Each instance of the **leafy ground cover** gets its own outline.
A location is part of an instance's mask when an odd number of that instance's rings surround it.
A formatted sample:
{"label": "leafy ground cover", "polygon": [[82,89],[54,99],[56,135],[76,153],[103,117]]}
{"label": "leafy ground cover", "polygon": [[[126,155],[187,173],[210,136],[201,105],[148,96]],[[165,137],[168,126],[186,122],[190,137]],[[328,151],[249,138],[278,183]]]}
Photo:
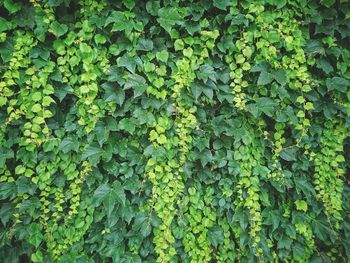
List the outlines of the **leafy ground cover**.
{"label": "leafy ground cover", "polygon": [[0,262],[281,262],[350,262],[350,142],[349,138],[350,100],[350,2],[346,0],[216,0],[180,1],[164,0],[136,1],[78,0],[2,0],[0,7]]}

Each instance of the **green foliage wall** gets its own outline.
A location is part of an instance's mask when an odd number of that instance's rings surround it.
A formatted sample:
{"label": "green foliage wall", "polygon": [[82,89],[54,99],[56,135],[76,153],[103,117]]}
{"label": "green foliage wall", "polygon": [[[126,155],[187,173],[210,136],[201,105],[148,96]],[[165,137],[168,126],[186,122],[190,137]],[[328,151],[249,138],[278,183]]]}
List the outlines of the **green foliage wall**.
{"label": "green foliage wall", "polygon": [[193,1],[151,0],[147,1],[67,0],[1,0],[0,8],[0,262],[302,262],[350,262],[350,139],[350,2],[346,0],[203,0]]}

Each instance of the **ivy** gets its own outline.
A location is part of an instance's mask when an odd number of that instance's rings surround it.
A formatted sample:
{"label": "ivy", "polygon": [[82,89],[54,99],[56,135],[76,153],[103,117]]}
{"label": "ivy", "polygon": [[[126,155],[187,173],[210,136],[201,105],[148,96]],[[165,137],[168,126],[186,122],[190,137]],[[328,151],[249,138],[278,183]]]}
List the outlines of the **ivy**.
{"label": "ivy", "polygon": [[25,1],[3,0],[0,7],[0,258],[12,262],[301,262],[347,262],[350,257],[349,195],[350,51],[349,3],[345,0],[303,1],[272,0],[244,1],[181,1],[35,0]]}

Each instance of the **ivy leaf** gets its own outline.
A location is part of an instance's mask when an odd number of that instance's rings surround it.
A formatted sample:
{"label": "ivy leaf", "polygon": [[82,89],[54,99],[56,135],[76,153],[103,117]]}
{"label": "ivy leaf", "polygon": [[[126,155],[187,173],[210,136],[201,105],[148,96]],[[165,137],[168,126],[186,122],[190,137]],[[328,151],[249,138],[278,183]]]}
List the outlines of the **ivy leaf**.
{"label": "ivy leaf", "polygon": [[272,114],[275,112],[276,108],[278,105],[275,101],[267,97],[261,97],[257,99],[255,104],[250,104],[248,108],[251,110],[253,115],[257,117],[258,116],[262,113],[265,113],[267,116],[272,117]]}
{"label": "ivy leaf", "polygon": [[231,6],[231,2],[233,1],[227,0],[214,0],[213,2],[214,6],[220,9],[225,11],[229,5],[230,6]]}
{"label": "ivy leaf", "polygon": [[115,181],[113,184],[113,189],[117,199],[124,207],[126,203],[126,197],[125,192],[120,182],[119,181]]}
{"label": "ivy leaf", "polygon": [[135,73],[136,63],[135,59],[132,57],[130,57],[127,53],[117,59],[117,65],[120,67],[124,67],[128,69],[131,73]]}
{"label": "ivy leaf", "polygon": [[83,160],[88,158],[91,157],[95,158],[99,156],[103,153],[103,149],[100,148],[102,147],[90,145],[87,149],[83,152],[82,157]]}
{"label": "ivy leaf", "polygon": [[325,54],[325,50],[322,44],[319,40],[313,39],[308,42],[306,47],[305,50],[307,53],[311,55],[316,54],[320,54],[324,55]]}
{"label": "ivy leaf", "polygon": [[177,24],[181,24],[183,21],[184,16],[178,12],[178,9],[174,7],[163,7],[158,10],[158,16],[157,21],[159,22],[160,26],[164,28],[169,34],[173,26]]}
{"label": "ivy leaf", "polygon": [[287,161],[295,161],[296,159],[296,154],[298,149],[294,147],[290,148],[285,148],[281,150],[280,155],[281,158]]}
{"label": "ivy leaf", "polygon": [[156,56],[157,60],[161,61],[165,63],[166,63],[169,57],[169,54],[167,50],[163,50],[161,51],[156,53]]}
{"label": "ivy leaf", "polygon": [[0,212],[0,218],[3,225],[6,226],[12,216],[14,212],[14,206],[8,203],[4,203],[1,205]]}
{"label": "ivy leaf", "polygon": [[224,241],[224,234],[222,229],[218,226],[215,226],[210,229],[209,229],[207,234],[208,238],[212,245],[216,248],[218,245],[223,243]]}
{"label": "ivy leaf", "polygon": [[209,148],[209,137],[199,137],[195,139],[194,144],[199,150],[200,151],[202,152],[205,148]]}
{"label": "ivy leaf", "polygon": [[11,149],[7,149],[2,147],[0,147],[0,167],[4,167],[6,160],[14,157],[14,153]]}
{"label": "ivy leaf", "polygon": [[213,94],[214,96],[213,89],[210,87],[204,87],[203,92],[211,101],[213,98]]}
{"label": "ivy leaf", "polygon": [[37,251],[31,255],[31,258],[32,262],[43,262],[44,258],[42,252],[39,250]]}
{"label": "ivy leaf", "polygon": [[79,144],[75,138],[73,137],[65,137],[61,142],[59,146],[59,151],[60,149],[63,153],[67,153],[73,150],[78,152]]}
{"label": "ivy leaf", "polygon": [[4,6],[9,12],[11,14],[15,13],[20,10],[22,6],[21,5],[21,4],[13,2],[12,0],[4,0],[3,5],[4,3]]}
{"label": "ivy leaf", "polygon": [[203,88],[200,84],[194,83],[191,86],[191,90],[194,97],[196,101],[197,101],[201,94],[202,94]]}
{"label": "ivy leaf", "polygon": [[105,184],[100,185],[95,191],[92,198],[93,202],[93,203],[95,206],[95,207],[99,206],[104,199],[110,191],[111,188],[110,187],[107,183],[103,183]]}
{"label": "ivy leaf", "polygon": [[257,85],[261,86],[259,85],[266,85],[270,83],[271,83],[274,78],[274,76],[272,74],[265,71],[261,71],[261,72],[258,79],[257,84]]}
{"label": "ivy leaf", "polygon": [[116,192],[112,189],[106,194],[106,195],[103,200],[103,203],[107,212],[107,216],[109,219],[114,209],[116,204],[117,196]]}
{"label": "ivy leaf", "polygon": [[208,78],[209,78],[215,82],[216,80],[216,75],[213,67],[208,64],[203,64],[205,65],[200,66],[200,70],[197,74],[198,78],[204,81],[205,84],[208,80]]}
{"label": "ivy leaf", "polygon": [[334,234],[334,237],[336,237],[336,233],[334,233],[334,231],[327,226],[321,222],[317,220],[314,220],[312,224],[313,229],[313,233],[317,236],[316,237],[322,241],[326,241],[330,235]]}
{"label": "ivy leaf", "polygon": [[139,39],[137,44],[136,46],[136,50],[147,51],[151,51],[153,48],[153,41],[148,39],[140,38],[142,39]]}
{"label": "ivy leaf", "polygon": [[279,84],[284,85],[287,83],[287,79],[285,70],[281,69],[277,70],[273,73],[274,78]]}
{"label": "ivy leaf", "polygon": [[303,200],[296,200],[295,203],[297,210],[307,212],[308,207],[307,203]]}
{"label": "ivy leaf", "polygon": [[305,250],[306,246],[299,243],[296,243],[293,247],[293,257],[297,260],[303,259],[302,258],[304,254],[305,256]]}
{"label": "ivy leaf", "polygon": [[323,59],[318,59],[317,61],[316,59],[316,64],[317,68],[321,69],[327,74],[328,74],[334,71],[333,67],[327,60]]}
{"label": "ivy leaf", "polygon": [[43,239],[43,235],[41,234],[41,230],[40,225],[36,223],[31,223],[28,229],[30,235],[28,240],[30,244],[34,245],[37,248],[41,243]]}
{"label": "ivy leaf", "polygon": [[16,191],[15,184],[13,183],[4,182],[0,182],[0,199],[7,199],[7,198],[11,199],[12,198],[16,195]]}
{"label": "ivy leaf", "polygon": [[124,181],[123,186],[124,189],[131,192],[132,194],[136,194],[139,189],[140,189],[141,185],[141,181],[134,177],[129,177],[131,178],[128,178]]}
{"label": "ivy leaf", "polygon": [[112,23],[113,23],[113,26],[111,31],[114,32],[122,31],[126,29],[131,26],[131,24],[126,18],[123,12],[119,11],[113,11],[109,17],[108,16],[105,23],[105,27]]}
{"label": "ivy leaf", "polygon": [[120,130],[124,130],[130,133],[131,134],[133,134],[135,130],[136,127],[134,122],[131,120],[133,119],[125,118],[123,119],[119,122],[118,127]]}
{"label": "ivy leaf", "polygon": [[211,151],[208,149],[207,149],[203,152],[201,152],[200,156],[200,160],[203,168],[204,167],[205,167],[207,163],[211,162],[213,158]]}
{"label": "ivy leaf", "polygon": [[326,80],[326,84],[328,91],[336,90],[341,92],[345,92],[347,91],[347,87],[349,87],[350,83],[350,81],[347,80],[343,78],[339,77],[334,77],[330,79],[328,79]]}
{"label": "ivy leaf", "polygon": [[105,93],[104,98],[106,102],[113,102],[111,101],[117,102],[117,104],[121,107],[125,100],[125,91],[122,89],[118,87],[114,87],[116,86],[111,84],[113,83],[105,83],[100,86],[105,90]]}
{"label": "ivy leaf", "polygon": [[135,6],[135,1],[133,0],[123,0],[123,3],[125,6],[126,7],[130,10]]}
{"label": "ivy leaf", "polygon": [[137,74],[130,74],[128,79],[124,86],[124,89],[127,89],[132,88],[134,92],[134,96],[135,98],[140,96],[146,91],[147,87],[145,78]]}
{"label": "ivy leaf", "polygon": [[50,24],[50,28],[55,35],[55,36],[59,37],[65,34],[68,30],[68,26],[64,24],[60,24],[59,22],[55,21]]}
{"label": "ivy leaf", "polygon": [[125,98],[125,91],[122,89],[116,89],[115,94],[115,99],[118,105],[121,106],[122,106],[123,102],[124,104]]}
{"label": "ivy leaf", "polygon": [[286,249],[290,250],[291,249],[291,245],[293,241],[288,236],[284,235],[280,238],[279,237],[278,244],[278,248],[281,249]]}
{"label": "ivy leaf", "polygon": [[294,176],[296,177],[293,177],[296,187],[297,193],[300,193],[301,190],[306,196],[310,196],[310,194],[315,195],[315,191],[313,187],[308,181],[306,178],[307,177]]}
{"label": "ivy leaf", "polygon": [[6,31],[7,30],[11,28],[11,22],[8,21],[2,17],[0,17],[0,32]]}

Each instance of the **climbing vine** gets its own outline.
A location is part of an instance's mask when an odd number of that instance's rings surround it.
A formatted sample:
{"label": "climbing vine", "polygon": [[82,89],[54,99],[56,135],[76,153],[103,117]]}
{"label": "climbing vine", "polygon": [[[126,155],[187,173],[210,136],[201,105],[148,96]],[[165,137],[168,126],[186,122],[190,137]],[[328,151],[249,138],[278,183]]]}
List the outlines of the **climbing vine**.
{"label": "climbing vine", "polygon": [[350,257],[349,189],[350,57],[350,5],[348,0],[325,0],[191,1],[30,0],[2,0],[0,4],[0,258],[13,262],[348,262]]}

